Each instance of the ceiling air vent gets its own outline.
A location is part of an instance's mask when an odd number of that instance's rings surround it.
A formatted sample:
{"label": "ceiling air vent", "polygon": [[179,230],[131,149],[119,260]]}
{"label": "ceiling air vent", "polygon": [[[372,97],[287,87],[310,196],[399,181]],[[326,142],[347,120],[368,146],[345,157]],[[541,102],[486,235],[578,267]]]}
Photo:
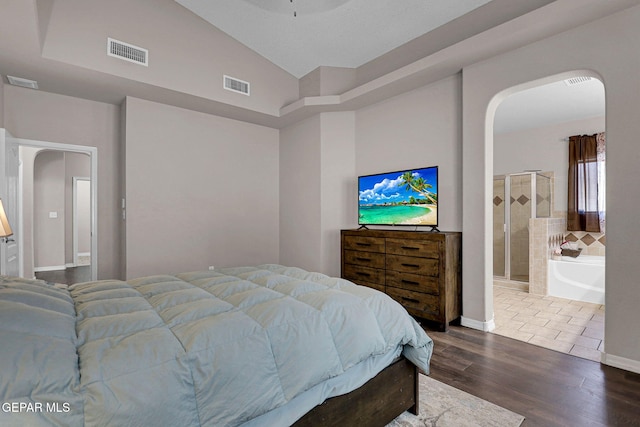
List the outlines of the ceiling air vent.
{"label": "ceiling air vent", "polygon": [[38,85],[37,81],[7,75],[7,77],[9,84],[16,86],[33,89],[38,89]]}
{"label": "ceiling air vent", "polygon": [[225,75],[223,77],[223,85],[224,89],[243,94],[249,96],[250,94],[250,83]]}
{"label": "ceiling air vent", "polygon": [[576,77],[564,80],[565,84],[568,86],[572,86],[584,83],[589,81],[592,80],[592,77],[582,76],[578,76],[580,77]]}
{"label": "ceiling air vent", "polygon": [[107,55],[138,64],[148,66],[148,50],[140,47],[136,46],[110,38],[107,39]]}

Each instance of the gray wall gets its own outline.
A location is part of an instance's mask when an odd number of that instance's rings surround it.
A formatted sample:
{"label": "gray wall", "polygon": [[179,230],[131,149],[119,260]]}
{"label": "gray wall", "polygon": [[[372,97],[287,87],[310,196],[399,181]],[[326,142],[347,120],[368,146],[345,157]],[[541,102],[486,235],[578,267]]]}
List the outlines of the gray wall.
{"label": "gray wall", "polygon": [[321,203],[321,121],[319,114],[280,131],[280,170],[279,174],[280,190],[280,262],[285,265],[292,265],[312,271],[320,271],[322,266],[321,255]]}
{"label": "gray wall", "polygon": [[[46,27],[46,40],[42,48],[42,57],[84,68],[134,80],[207,99],[214,99],[226,104],[274,115],[278,115],[280,107],[298,99],[298,80],[294,77],[172,0],[111,0],[107,2],[100,0],[55,0]],[[149,50],[149,67],[141,66],[105,55],[107,37],[114,38]],[[223,73],[251,83],[251,96],[245,96],[223,89],[222,82]]]}
{"label": "gray wall", "polygon": [[[439,229],[445,231],[460,231],[462,227],[462,195],[460,191],[462,175],[461,102],[461,75],[456,75],[419,89],[360,110],[356,111],[356,175],[364,175],[418,167],[439,166]],[[352,224],[357,224],[357,219],[354,215]],[[357,203],[355,194],[353,203]]]}
{"label": "gray wall", "polygon": [[320,208],[322,217],[321,228],[321,255],[322,263],[320,271],[333,276],[340,276],[340,235],[339,230],[350,224],[357,216],[357,184],[354,178],[355,168],[355,113],[351,112],[321,113],[322,134],[321,163],[320,167],[322,179],[321,186],[321,199]]}
{"label": "gray wall", "polygon": [[[46,150],[39,153],[36,157],[34,163],[33,194],[33,240],[34,266],[37,272],[39,268],[52,269],[65,269],[65,161],[63,152]],[[58,217],[50,218],[50,213],[55,213]]]}
{"label": "gray wall", "polygon": [[0,128],[4,128],[4,112],[5,108],[4,103],[4,78],[1,74],[0,77]]}
{"label": "gray wall", "polygon": [[120,268],[119,242],[120,238],[119,183],[121,176],[121,167],[119,161],[119,106],[11,86],[5,86],[5,126],[15,137],[20,138],[93,147],[97,147],[98,155],[98,249],[99,254],[98,267],[98,278],[119,278]]}
{"label": "gray wall", "polygon": [[357,176],[414,167],[439,166],[440,229],[454,231],[462,230],[461,159],[461,75],[456,75],[420,89],[353,112],[319,114],[282,130],[280,141],[280,228],[280,263],[331,274],[338,275],[340,271],[340,229],[357,227]]}
{"label": "gray wall", "polygon": [[126,179],[126,277],[206,269],[210,266],[248,265],[278,261],[279,243],[279,132],[273,129],[133,98],[127,98],[125,131]]}
{"label": "gray wall", "polygon": [[495,110],[500,101],[514,91],[540,84],[562,79],[569,70],[591,70],[599,75],[605,86],[607,103],[607,237],[605,346],[606,362],[619,365],[632,364],[638,371],[640,358],[640,335],[629,332],[629,325],[640,324],[638,280],[640,267],[635,258],[640,251],[640,231],[636,223],[640,188],[635,183],[640,155],[637,145],[640,123],[636,118],[640,107],[640,99],[637,95],[638,76],[628,70],[640,70],[640,56],[628,54],[636,50],[636,41],[640,36],[640,6],[620,13],[465,68],[463,72],[463,194],[464,198],[463,225],[464,238],[463,253],[463,316],[469,320],[484,323],[493,318],[492,288],[491,203],[494,146],[492,126]]}
{"label": "gray wall", "polygon": [[[65,264],[70,265],[74,264],[73,243],[73,177],[90,177],[91,171],[90,156],[80,153],[65,152],[65,213]],[[85,243],[79,252],[90,252],[90,244],[86,245],[90,240],[90,234],[88,239],[82,239],[78,240]],[[84,229],[78,229],[79,233],[83,232],[85,237],[90,230]],[[85,221],[81,224],[91,225]],[[84,205],[90,204],[90,200]]]}
{"label": "gray wall", "polygon": [[[78,254],[91,254],[91,189],[91,181],[82,179],[76,181],[76,205],[73,212],[77,215],[76,225],[77,229],[77,248]],[[74,253],[72,248],[71,257],[73,263],[74,261]],[[73,192],[73,182],[72,184],[72,194]]]}
{"label": "gray wall", "polygon": [[352,111],[320,114],[281,130],[280,142],[280,263],[336,276],[340,276],[340,230],[357,223],[357,190],[355,178],[355,115]]}

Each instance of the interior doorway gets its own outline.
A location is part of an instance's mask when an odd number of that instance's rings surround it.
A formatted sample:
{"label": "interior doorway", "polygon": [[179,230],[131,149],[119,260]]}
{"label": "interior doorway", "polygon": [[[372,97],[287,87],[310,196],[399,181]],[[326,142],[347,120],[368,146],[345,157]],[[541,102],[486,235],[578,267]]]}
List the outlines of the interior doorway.
{"label": "interior doorway", "polygon": [[[531,83],[523,86],[520,92],[514,92],[497,107],[494,119],[493,156],[494,193],[502,188],[499,177],[513,177],[515,171],[529,171],[515,174],[519,180],[537,170],[550,178],[549,217],[542,218],[532,215],[520,227],[529,240],[520,250],[527,253],[528,277],[514,265],[512,258],[506,257],[505,266],[499,264],[499,253],[505,253],[504,245],[495,245],[513,215],[502,215],[502,219],[496,219],[496,194],[491,195],[494,208],[493,240],[494,244],[494,281],[486,285],[492,288],[495,327],[494,333],[598,362],[604,347],[604,305],[578,299],[569,299],[550,296],[552,276],[556,260],[551,256],[564,240],[569,240],[581,246],[582,254],[601,257],[604,269],[604,235],[589,233],[585,236],[567,229],[569,137],[576,135],[605,134],[605,107],[604,86],[596,76],[576,72],[558,76],[555,82],[547,78],[537,87]],[[502,200],[517,208],[533,200],[539,202],[546,197],[546,193],[532,190],[530,195],[519,196],[508,189],[502,189]],[[570,277],[570,281],[587,288],[587,284],[578,275]],[[514,280],[519,281],[526,276],[528,287],[512,286]],[[532,180],[527,180],[523,186],[533,188]],[[499,280],[500,276],[512,279],[508,281]]]}
{"label": "interior doorway", "polygon": [[[98,274],[97,198],[97,148],[92,147],[17,138],[20,150],[22,172],[19,177],[19,186],[21,190],[22,199],[19,204],[19,225],[24,244],[21,256],[23,267],[22,276],[29,278],[36,277],[60,283],[97,280]],[[76,175],[88,179],[89,194],[88,199],[89,208],[88,223],[89,246],[87,266],[77,266],[74,232],[73,197],[73,173],[64,183],[64,191],[69,201],[68,207],[59,207],[37,206],[33,196],[37,154],[46,152],[53,157],[64,158],[65,153],[70,157],[84,157],[88,159],[88,171]],[[46,229],[50,240],[65,255],[61,259],[47,260],[43,263],[45,268],[36,275],[36,223],[39,219],[41,223],[40,230]],[[56,233],[49,233],[47,225],[57,224]],[[80,278],[75,275],[77,267],[84,267]],[[60,229],[68,229],[69,239],[65,238]],[[56,271],[57,275],[51,276],[47,270]],[[37,277],[43,274],[48,277]]]}

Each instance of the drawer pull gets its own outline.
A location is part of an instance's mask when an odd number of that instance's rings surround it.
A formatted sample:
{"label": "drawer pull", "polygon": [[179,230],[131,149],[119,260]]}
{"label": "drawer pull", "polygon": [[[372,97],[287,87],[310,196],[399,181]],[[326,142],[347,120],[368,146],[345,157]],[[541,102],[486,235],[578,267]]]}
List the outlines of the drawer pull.
{"label": "drawer pull", "polygon": [[368,247],[372,245],[370,243],[356,242],[356,245],[359,246],[363,246]]}
{"label": "drawer pull", "polygon": [[362,272],[356,272],[357,275],[360,276],[370,277],[371,275],[370,273]]}
{"label": "drawer pull", "polygon": [[414,264],[412,264],[402,263],[401,265],[405,267],[418,268],[421,266]]}
{"label": "drawer pull", "polygon": [[402,279],[401,282],[405,284],[417,286],[421,285],[420,284],[419,282],[413,281]]}
{"label": "drawer pull", "polygon": [[421,248],[417,247],[412,247],[406,246],[402,246],[402,249],[407,250],[418,250]]}
{"label": "drawer pull", "polygon": [[361,261],[370,262],[371,260],[370,258],[358,257],[356,257],[356,260]]}
{"label": "drawer pull", "polygon": [[403,301],[414,303],[419,305],[420,301],[416,299],[405,297],[401,297]]}

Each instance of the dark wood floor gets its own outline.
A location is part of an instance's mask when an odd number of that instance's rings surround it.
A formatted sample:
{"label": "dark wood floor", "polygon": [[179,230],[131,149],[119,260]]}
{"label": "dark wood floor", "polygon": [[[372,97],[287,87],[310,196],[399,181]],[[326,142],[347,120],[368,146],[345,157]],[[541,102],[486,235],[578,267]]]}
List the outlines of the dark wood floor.
{"label": "dark wood floor", "polygon": [[526,417],[522,427],[542,426],[546,427],[593,426],[640,426],[640,375],[504,337],[459,326],[451,326],[448,332],[440,332],[426,328],[435,345],[431,365],[431,377],[459,389],[506,408]]}
{"label": "dark wood floor", "polygon": [[43,280],[56,283],[69,284],[91,281],[91,275],[90,266],[81,266],[79,267],[73,267],[60,270],[40,272],[36,272],[35,275],[37,279]]}

